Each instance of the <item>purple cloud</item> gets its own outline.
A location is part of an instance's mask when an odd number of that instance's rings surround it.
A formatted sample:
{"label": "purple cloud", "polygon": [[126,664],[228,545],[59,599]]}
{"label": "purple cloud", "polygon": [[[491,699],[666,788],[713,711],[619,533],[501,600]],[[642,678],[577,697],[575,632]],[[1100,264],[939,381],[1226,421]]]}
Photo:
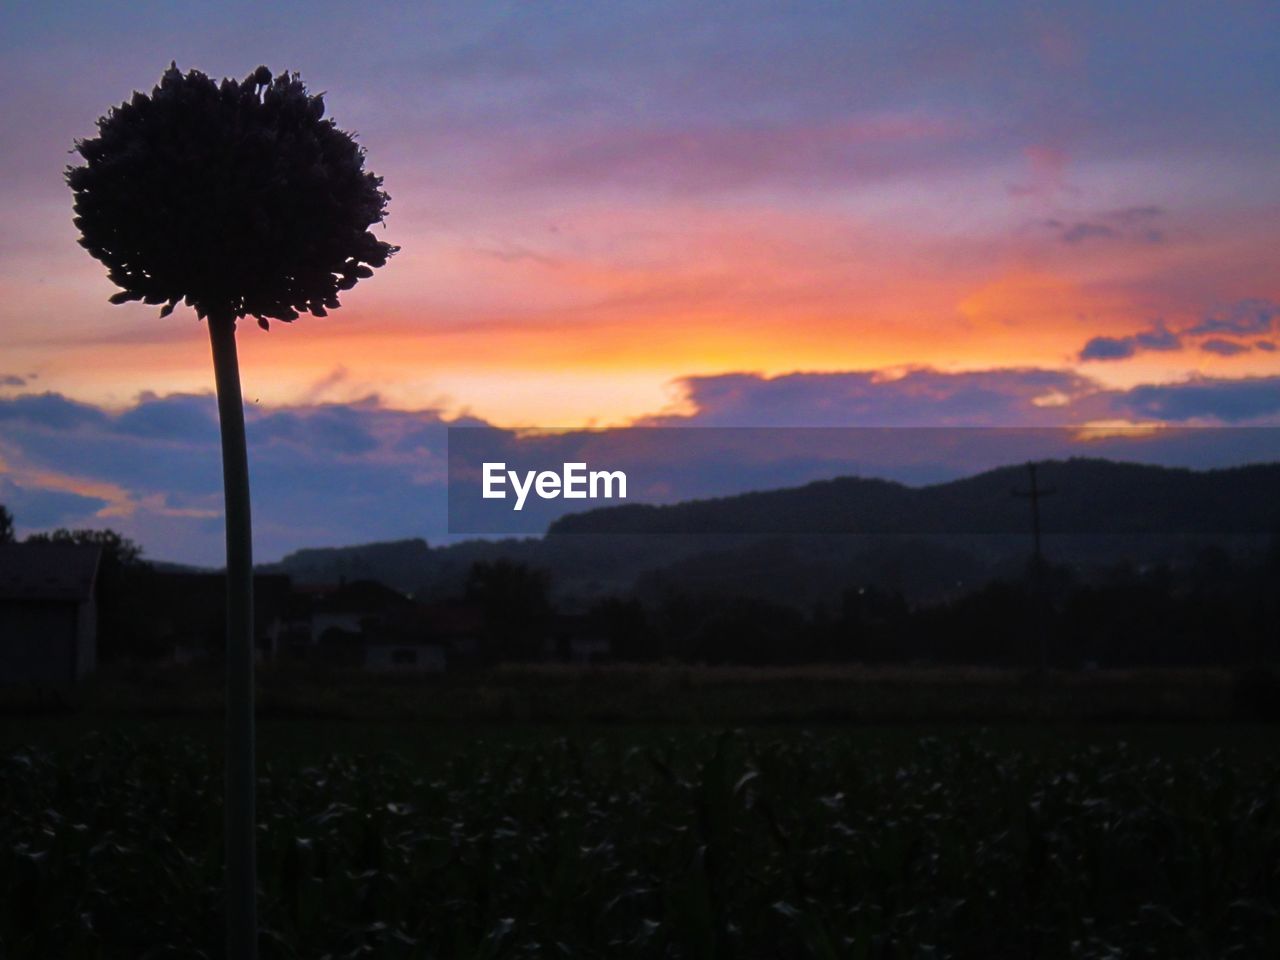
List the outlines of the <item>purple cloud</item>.
{"label": "purple cloud", "polygon": [[1134,341],[1141,350],[1168,351],[1180,349],[1182,345],[1180,336],[1166,328],[1162,322],[1158,321],[1152,328],[1140,332],[1134,336]]}
{"label": "purple cloud", "polygon": [[1251,347],[1247,344],[1221,338],[1212,338],[1204,341],[1199,345],[1202,351],[1226,357],[1234,356],[1250,351]]}
{"label": "purple cloud", "polygon": [[1271,333],[1280,317],[1280,305],[1266,299],[1246,299],[1237,301],[1206,317],[1200,322],[1176,331],[1168,329],[1162,321],[1157,321],[1150,329],[1125,337],[1096,336],[1088,340],[1077,356],[1082,361],[1107,361],[1128,359],[1143,351],[1181,350],[1186,337],[1209,337],[1199,344],[1201,351],[1226,357],[1235,356],[1255,348],[1269,352],[1275,348],[1261,345],[1270,341],[1261,340],[1252,345],[1229,338]]}
{"label": "purple cloud", "polygon": [[1054,233],[1061,242],[1074,245],[1093,240],[1125,240],[1141,243],[1161,243],[1165,238],[1164,231],[1158,227],[1157,223],[1164,213],[1162,208],[1154,206],[1136,206],[1104,213],[1090,219],[1070,221],[1054,218],[1041,221],[1042,225]]}
{"label": "purple cloud", "polygon": [[[53,394],[0,398],[4,461],[0,502],[8,502],[25,530],[51,525],[113,527],[143,543],[151,555],[216,565],[221,557],[221,476],[215,400],[207,395],[142,396],[133,406],[117,414]],[[445,422],[436,411],[393,411],[366,402],[266,409],[252,404],[247,411],[257,551],[266,560],[303,545],[321,545],[438,532],[444,529]]]}
{"label": "purple cloud", "polygon": [[1090,339],[1079,353],[1079,360],[1084,361],[1099,361],[1127,359],[1142,351],[1170,351],[1180,349],[1182,345],[1181,337],[1166,327],[1163,321],[1156,321],[1151,328],[1126,337],[1112,337],[1100,336]]}
{"label": "purple cloud", "polygon": [[1143,227],[1148,225],[1153,221],[1163,216],[1164,210],[1158,206],[1150,205],[1123,208],[1111,212],[1106,216],[1126,227]]}
{"label": "purple cloud", "polygon": [[1068,244],[1076,244],[1090,239],[1103,238],[1112,238],[1118,235],[1114,229],[1103,224],[1097,224],[1080,222],[1065,228],[1061,234],[1061,239]]}
{"label": "purple cloud", "polygon": [[1176,384],[1139,386],[1111,395],[1110,402],[1116,411],[1144,419],[1177,422],[1196,420],[1213,420],[1231,424],[1262,421],[1280,416],[1280,377],[1270,377],[1239,379],[1214,379],[1202,377]]}
{"label": "purple cloud", "polygon": [[70,429],[99,426],[108,421],[109,415],[97,407],[71,400],[59,394],[48,392],[41,394],[26,394],[0,400],[0,422],[37,424],[57,429]]}
{"label": "purple cloud", "polygon": [[[1097,389],[1091,380],[1072,372],[1032,368],[947,373],[923,367],[892,377],[873,371],[830,373],[798,373],[769,378],[753,374],[733,374],[685,378],[680,382],[697,411],[691,421],[700,426],[856,426],[1049,424],[1060,422],[1059,412],[1070,398]],[[675,422],[658,418],[648,422]]]}
{"label": "purple cloud", "polygon": [[1081,350],[1078,356],[1081,361],[1101,361],[1126,359],[1132,357],[1137,351],[1136,338],[1132,337],[1115,338],[1111,337],[1099,336],[1090,339]]}
{"label": "purple cloud", "polygon": [[139,438],[170,439],[179,438],[208,442],[219,435],[216,408],[205,395],[176,394],[162,397],[147,393],[142,395],[136,405],[119,415],[114,422],[114,430]]}
{"label": "purple cloud", "polygon": [[90,516],[108,505],[108,501],[61,490],[47,489],[18,483],[0,474],[0,503],[6,506],[16,518],[19,536],[29,531],[75,525],[86,516]]}
{"label": "purple cloud", "polygon": [[1274,328],[1276,319],[1280,317],[1280,305],[1270,300],[1254,298],[1237,301],[1204,318],[1201,322],[1183,331],[1191,335],[1222,334],[1243,336],[1269,333]]}

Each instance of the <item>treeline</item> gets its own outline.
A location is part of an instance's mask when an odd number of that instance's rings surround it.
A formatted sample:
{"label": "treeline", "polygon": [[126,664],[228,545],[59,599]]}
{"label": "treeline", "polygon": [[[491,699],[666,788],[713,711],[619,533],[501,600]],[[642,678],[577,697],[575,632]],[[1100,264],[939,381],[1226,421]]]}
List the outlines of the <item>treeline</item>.
{"label": "treeline", "polygon": [[[801,594],[791,603],[744,583],[740,588],[665,574],[639,579],[633,589],[602,599],[577,601],[557,589],[554,574],[531,564],[502,559],[476,561],[449,595],[417,599],[461,604],[476,612],[482,624],[483,663],[571,658],[575,642],[593,644],[591,658],[628,662],[672,660],[697,663],[762,665],[828,662],[961,664],[1032,667],[1044,660],[1055,668],[1233,665],[1280,662],[1280,538],[1256,556],[1235,554],[1216,546],[1203,546],[1185,563],[1119,563],[1084,575],[1073,566],[1048,564],[988,580],[941,600],[918,601],[885,584],[860,578],[818,601]],[[99,544],[104,550],[98,579],[99,660],[163,658],[172,655],[172,641],[154,614],[161,581],[134,543],[111,531],[58,531],[27,540]],[[12,536],[8,512],[0,513],[0,539]]]}
{"label": "treeline", "polygon": [[[1028,567],[1021,576],[994,580],[942,602],[911,603],[898,591],[854,583],[833,603],[794,605],[747,594],[693,592],[667,582],[658,596],[612,598],[595,602],[575,618],[577,632],[608,641],[610,659],[621,661],[671,660],[717,664],[769,665],[826,662],[970,664],[1019,667],[1046,663],[1059,668],[1226,665],[1272,662],[1280,658],[1280,550],[1252,560],[1240,560],[1218,547],[1204,547],[1188,566],[1118,564],[1085,580],[1067,566]],[[477,564],[468,582],[467,598],[482,604],[493,636],[519,638],[501,651],[509,659],[529,659],[546,647],[535,638],[563,621],[548,596],[549,576],[521,565],[500,562]]]}

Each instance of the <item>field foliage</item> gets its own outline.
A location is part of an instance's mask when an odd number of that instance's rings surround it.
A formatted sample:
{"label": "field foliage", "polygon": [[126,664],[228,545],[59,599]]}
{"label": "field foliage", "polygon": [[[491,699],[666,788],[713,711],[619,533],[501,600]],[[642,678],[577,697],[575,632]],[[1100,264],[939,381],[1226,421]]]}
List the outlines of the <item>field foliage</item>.
{"label": "field foliage", "polygon": [[[478,739],[432,761],[351,751],[312,764],[309,756],[276,756],[261,765],[259,851],[265,957],[644,957],[1063,958],[1280,956],[1280,764],[1266,758],[1215,751],[1141,749],[1116,740],[1051,743],[1033,751],[980,733],[886,738],[794,731],[716,732],[676,727],[646,738],[584,735]],[[120,734],[90,737],[71,749],[9,749],[0,761],[0,954],[7,958],[220,957],[221,772],[208,744],[175,736],[144,741]]]}

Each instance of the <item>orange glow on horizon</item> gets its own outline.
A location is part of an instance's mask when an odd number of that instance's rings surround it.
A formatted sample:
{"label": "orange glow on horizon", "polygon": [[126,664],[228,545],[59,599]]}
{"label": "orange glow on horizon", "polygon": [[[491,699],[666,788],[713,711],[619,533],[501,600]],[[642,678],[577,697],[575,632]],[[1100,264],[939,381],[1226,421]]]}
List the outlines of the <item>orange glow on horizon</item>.
{"label": "orange glow on horizon", "polygon": [[[385,271],[344,298],[344,307],[327,318],[305,317],[262,334],[248,321],[239,340],[247,400],[277,405],[350,401],[375,395],[387,406],[471,413],[501,425],[558,426],[615,425],[684,407],[677,382],[684,377],[743,372],[764,375],[933,367],[950,373],[1022,366],[1075,371],[1112,388],[1197,376],[1259,376],[1280,372],[1280,353],[1253,350],[1230,358],[1203,352],[1192,338],[1179,351],[1139,353],[1125,361],[1081,362],[1080,350],[1092,336],[1127,336],[1147,328],[1158,318],[1179,330],[1202,315],[1194,300],[1155,294],[1144,276],[1219,273],[1228,267],[1202,240],[1143,246],[1067,245],[1024,229],[994,237],[939,238],[881,211],[859,217],[828,204],[782,208],[673,201],[665,204],[586,204],[557,211],[554,231],[518,216],[500,232],[465,235],[424,232],[394,238],[405,247]],[[7,331],[6,366],[38,374],[26,385],[119,408],[146,392],[208,392],[213,384],[205,330],[185,308],[161,321],[152,307],[105,305],[112,288],[85,258],[76,258],[74,275],[51,289],[42,279],[13,279],[10,303],[23,307]],[[1253,297],[1280,295],[1262,263],[1236,260],[1230,268]]]}

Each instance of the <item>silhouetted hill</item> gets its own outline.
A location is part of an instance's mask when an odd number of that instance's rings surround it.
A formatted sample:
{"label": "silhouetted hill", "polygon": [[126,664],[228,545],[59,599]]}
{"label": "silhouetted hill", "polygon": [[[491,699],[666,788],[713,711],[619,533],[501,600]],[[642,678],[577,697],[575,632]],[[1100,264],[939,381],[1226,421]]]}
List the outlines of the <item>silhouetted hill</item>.
{"label": "silhouetted hill", "polygon": [[333,548],[313,548],[296,551],[285,556],[279,562],[258,567],[259,572],[288,574],[298,583],[336,583],[343,580],[375,580],[405,592],[416,589],[420,582],[422,569],[430,560],[431,552],[426,541],[420,538]]}
{"label": "silhouetted hill", "polygon": [[[635,593],[652,598],[671,591],[760,597],[797,605],[830,600],[851,584],[875,585],[920,600],[952,595],[998,576],[1020,576],[1029,548],[1028,503],[1011,494],[1028,486],[1027,469],[1021,464],[923,488],[876,479],[842,478],[791,488],[665,506],[627,505],[565,516],[542,538],[468,541],[430,548],[422,539],[298,551],[260,571],[289,573],[298,583],[372,579],[427,599],[459,595],[473,563],[504,559],[548,571],[556,595],[588,602],[594,597]],[[1090,459],[1045,462],[1038,467],[1041,486],[1055,490],[1041,502],[1046,557],[1085,572],[1117,561],[1185,563],[1203,544],[1240,532],[1255,550],[1261,535],[1280,528],[1280,463],[1221,470],[1194,471]]]}
{"label": "silhouetted hill", "polygon": [[[775,535],[825,533],[946,535],[1019,533],[1028,530],[1028,503],[1012,494],[1028,485],[1026,466],[1009,466],[954,481],[919,488],[877,479],[841,478],[791,488],[660,506],[634,504],[604,508],[566,516],[553,523],[548,534],[756,534]],[[1047,461],[1037,466],[1041,488],[1054,492],[1041,500],[1041,527],[1047,534],[1258,534],[1280,529],[1280,464],[1261,464],[1221,470],[1197,471],[1092,459]]]}

